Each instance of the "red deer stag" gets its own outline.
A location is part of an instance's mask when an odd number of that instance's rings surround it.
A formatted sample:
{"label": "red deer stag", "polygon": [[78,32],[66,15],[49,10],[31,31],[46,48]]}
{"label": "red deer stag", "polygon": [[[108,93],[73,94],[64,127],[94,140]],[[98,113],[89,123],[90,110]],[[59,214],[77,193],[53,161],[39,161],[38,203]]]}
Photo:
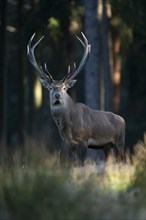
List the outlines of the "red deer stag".
{"label": "red deer stag", "polygon": [[34,33],[27,46],[27,54],[29,59],[31,63],[39,74],[41,83],[45,88],[49,90],[50,98],[50,110],[53,118],[58,128],[61,138],[67,143],[69,150],[69,158],[73,158],[72,157],[73,152],[77,150],[79,152],[80,158],[83,164],[85,159],[87,148],[102,149],[107,157],[112,147],[115,149],[116,155],[120,160],[124,160],[124,155],[125,123],[123,118],[111,112],[96,110],[90,108],[84,104],[80,103],[75,103],[68,94],[67,90],[73,86],[77,80],[74,79],[80,72],[87,61],[90,53],[91,45],[87,43],[89,42],[82,32],[83,41],[78,37],[77,37],[84,49],[84,54],[77,69],[75,64],[72,72],[69,65],[68,70],[68,74],[61,80],[54,80],[47,68],[46,63],[41,66],[38,65],[34,55],[34,51],[36,47],[42,39],[43,37],[35,44],[31,45],[35,35]]}

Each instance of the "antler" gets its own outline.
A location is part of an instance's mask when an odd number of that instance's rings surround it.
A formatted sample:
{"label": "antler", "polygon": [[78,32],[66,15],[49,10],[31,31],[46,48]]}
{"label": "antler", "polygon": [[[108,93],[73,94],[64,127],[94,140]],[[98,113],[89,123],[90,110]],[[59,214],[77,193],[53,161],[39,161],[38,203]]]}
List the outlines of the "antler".
{"label": "antler", "polygon": [[[53,77],[52,77],[47,68],[47,67],[46,63],[41,66],[38,65],[35,58],[34,51],[37,45],[40,43],[44,36],[39,40],[32,46],[32,42],[34,38],[35,34],[35,32],[30,39],[28,44],[27,47],[27,54],[30,61],[36,70],[39,72],[41,80],[40,78],[40,80],[44,85],[44,87],[46,83],[50,83],[54,81]],[[84,53],[78,68],[76,70],[76,63],[74,63],[74,70],[71,72],[70,64],[68,67],[68,74],[63,78],[62,82],[68,81],[74,79],[79,73],[82,69],[83,67],[86,63],[89,56],[90,50],[91,50],[91,46],[92,45],[88,44],[88,41],[84,34],[81,32],[83,38],[83,42],[78,36],[76,36],[77,38],[81,43],[84,48]]]}
{"label": "antler", "polygon": [[49,83],[53,82],[54,81],[50,73],[48,72],[46,62],[43,66],[39,66],[36,61],[34,53],[34,51],[36,47],[44,37],[44,36],[39,40],[32,46],[32,42],[34,38],[35,34],[35,32],[30,39],[28,44],[27,47],[27,54],[30,61],[34,67],[39,73],[42,80],[44,80]]}
{"label": "antler", "polygon": [[76,36],[77,38],[81,43],[84,48],[84,53],[78,68],[76,70],[76,63],[74,63],[74,69],[71,73],[70,66],[69,64],[68,69],[68,73],[64,78],[63,80],[64,82],[67,81],[74,79],[79,73],[83,68],[86,63],[90,53],[91,49],[91,45],[87,43],[89,42],[88,41],[87,39],[83,33],[82,31],[81,33],[83,38],[83,42],[78,36]]}

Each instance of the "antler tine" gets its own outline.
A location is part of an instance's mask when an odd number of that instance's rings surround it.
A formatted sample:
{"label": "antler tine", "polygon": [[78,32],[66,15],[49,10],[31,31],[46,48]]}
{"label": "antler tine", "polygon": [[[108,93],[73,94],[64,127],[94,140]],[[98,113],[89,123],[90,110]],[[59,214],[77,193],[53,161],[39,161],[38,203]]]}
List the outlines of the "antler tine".
{"label": "antler tine", "polygon": [[[71,73],[71,66],[69,64],[68,69],[68,74],[64,77],[62,81],[64,82],[68,77]],[[74,61],[74,66],[73,64],[74,70],[73,71],[77,70],[76,69],[76,63]]]}
{"label": "antler tine", "polygon": [[77,35],[76,37],[81,43],[84,48],[85,48],[88,43],[88,42],[84,34],[83,33],[82,31],[81,33],[83,38],[85,42],[83,42]]}
{"label": "antler tine", "polygon": [[69,64],[68,69],[68,74],[70,74],[71,69]]}
{"label": "antler tine", "polygon": [[53,81],[53,80],[52,76],[48,70],[47,65],[45,62],[44,67],[46,72],[52,81]]}
{"label": "antler tine", "polygon": [[46,78],[50,81],[50,79],[53,80],[51,75],[47,75],[49,74],[48,70],[46,74],[46,68],[44,72],[44,70],[45,66],[44,68],[44,64],[40,66],[41,71],[44,73]]}
{"label": "antler tine", "polygon": [[78,36],[76,36],[77,38],[80,42],[84,48],[84,53],[78,68],[76,70],[76,65],[74,62],[74,70],[70,73],[68,73],[66,77],[65,76],[64,81],[69,80],[71,80],[77,76],[82,69],[86,63],[89,56],[89,54],[91,50],[91,46],[92,45],[88,44],[88,40],[87,39],[83,33],[82,31],[81,33],[83,38],[83,42]]}
{"label": "antler tine", "polygon": [[35,35],[35,32],[30,39],[28,44],[27,47],[27,54],[30,60],[34,67],[35,64],[35,68],[37,63],[34,55],[34,50],[35,48],[43,38],[44,36],[35,44],[31,47],[31,45]]}
{"label": "antler tine", "polygon": [[[71,66],[69,64],[68,69],[68,74],[70,74],[71,70]],[[74,61],[74,71],[76,68],[76,63]]]}
{"label": "antler tine", "polygon": [[35,32],[30,39],[28,44],[27,47],[27,54],[30,61],[34,67],[39,73],[41,78],[47,81],[51,82],[53,79],[50,73],[47,70],[48,75],[47,76],[43,69],[43,67],[38,65],[34,54],[34,51],[37,45],[41,42],[44,37],[44,36],[39,39],[32,47],[32,42],[34,38],[35,34]]}
{"label": "antler tine", "polygon": [[76,63],[74,61],[74,70],[76,70]]}

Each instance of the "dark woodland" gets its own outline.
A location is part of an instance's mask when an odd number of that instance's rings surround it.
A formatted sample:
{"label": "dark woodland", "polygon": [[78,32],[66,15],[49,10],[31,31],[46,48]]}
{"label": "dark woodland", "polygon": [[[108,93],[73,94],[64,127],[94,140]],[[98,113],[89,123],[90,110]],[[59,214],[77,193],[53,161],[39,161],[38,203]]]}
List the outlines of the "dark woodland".
{"label": "dark woodland", "polygon": [[60,140],[55,126],[50,115],[49,106],[48,92],[39,85],[38,77],[28,60],[26,52],[26,47],[29,39],[35,31],[38,40],[40,36],[45,35],[45,40],[37,47],[36,55],[39,63],[47,62],[49,70],[55,79],[61,79],[67,71],[67,67],[69,64],[73,65],[74,61],[78,64],[82,56],[82,49],[76,39],[75,35],[80,36],[80,32],[83,31],[92,45],[92,50],[90,58],[85,68],[78,77],[78,81],[75,87],[70,92],[73,99],[85,103],[93,108],[116,112],[125,118],[126,124],[126,147],[130,147],[141,139],[146,128],[146,64],[145,60],[146,56],[146,26],[145,22],[146,15],[145,11],[146,7],[145,1],[113,1],[108,2],[88,1],[33,1],[8,1],[2,0],[0,5],[1,15],[1,25],[0,40],[1,44],[0,65],[0,102],[1,106],[0,111],[0,136],[1,144],[9,149],[23,144],[27,137],[35,138],[47,145],[49,149],[58,147]]}
{"label": "dark woodland", "polygon": [[[146,0],[36,0],[0,0],[0,6],[0,220],[78,220],[82,219],[89,220],[104,220],[111,219],[128,220],[135,219],[146,220],[146,116]],[[45,36],[34,52],[39,65],[46,63],[49,71],[55,80],[61,80],[67,73],[69,64],[74,69],[74,62],[79,66],[84,50],[76,36],[82,38],[82,31],[91,45],[91,54],[84,68],[78,75],[76,84],[68,92],[74,101],[81,102],[94,109],[109,111],[122,116],[126,123],[126,140],[125,149],[126,163],[117,162],[111,155],[105,162],[102,151],[89,149],[87,158],[83,166],[76,162],[71,164],[66,157],[66,147],[60,136],[57,128],[50,113],[49,91],[41,86],[39,75],[30,62],[27,56],[27,45],[32,35],[36,33],[33,43],[37,42],[42,36]]]}

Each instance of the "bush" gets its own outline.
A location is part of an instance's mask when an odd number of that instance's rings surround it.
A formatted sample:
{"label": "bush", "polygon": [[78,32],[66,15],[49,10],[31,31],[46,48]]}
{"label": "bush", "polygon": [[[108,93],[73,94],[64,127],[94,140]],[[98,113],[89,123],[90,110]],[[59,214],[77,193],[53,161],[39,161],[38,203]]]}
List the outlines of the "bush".
{"label": "bush", "polygon": [[33,147],[29,157],[27,151],[23,154],[16,152],[13,156],[13,165],[9,163],[2,163],[0,169],[1,184],[0,191],[0,204],[1,220],[8,220],[60,220],[101,219],[99,220],[110,219],[129,220],[133,219],[144,220],[146,216],[145,203],[145,169],[146,161],[144,143],[141,142],[136,145],[137,153],[135,165],[126,164],[102,163],[97,164],[93,163],[87,163],[84,167],[76,166],[69,166],[60,162],[59,154],[52,155],[52,156],[43,150],[37,150],[37,146]]}

